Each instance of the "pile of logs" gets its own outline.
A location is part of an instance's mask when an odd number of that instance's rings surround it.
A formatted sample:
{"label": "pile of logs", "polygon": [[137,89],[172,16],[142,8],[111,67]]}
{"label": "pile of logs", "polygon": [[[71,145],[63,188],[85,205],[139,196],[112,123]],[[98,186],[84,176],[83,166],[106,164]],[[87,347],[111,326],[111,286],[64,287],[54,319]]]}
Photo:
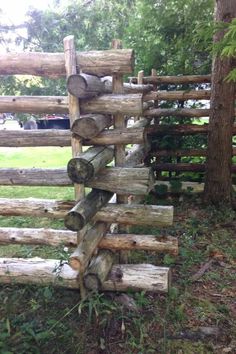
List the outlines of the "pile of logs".
{"label": "pile of logs", "polygon": [[[67,201],[28,199],[0,199],[0,215],[9,216],[30,216],[63,219],[68,230],[0,228],[0,244],[19,244],[56,246],[63,244],[75,249],[69,258],[69,265],[56,260],[0,258],[0,282],[51,284],[72,288],[81,288],[113,291],[142,290],[168,292],[170,277],[170,268],[145,264],[123,264],[119,261],[126,258],[128,251],[141,250],[178,255],[178,244],[176,238],[167,236],[139,235],[129,232],[132,225],[144,225],[158,227],[163,227],[173,224],[173,206],[141,205],[136,203],[153,189],[154,181],[153,169],[144,165],[144,159],[149,149],[149,134],[150,118],[148,112],[152,107],[152,84],[123,84],[123,75],[133,72],[134,59],[132,50],[119,49],[119,42],[114,43],[114,48],[109,51],[76,53],[71,35],[64,40],[65,56],[60,53],[34,53],[0,54],[0,75],[25,74],[45,76],[52,78],[67,77],[68,97],[42,97],[30,96],[14,97],[8,96],[0,97],[0,112],[51,113],[70,113],[71,133],[67,131],[40,131],[0,132],[0,146],[72,146],[72,158],[68,163],[67,169],[0,169],[0,185],[32,185],[63,186],[75,184],[75,201]],[[143,117],[130,127],[126,127],[127,117]],[[85,196],[84,186],[92,189]],[[127,151],[126,144],[133,145]]]}

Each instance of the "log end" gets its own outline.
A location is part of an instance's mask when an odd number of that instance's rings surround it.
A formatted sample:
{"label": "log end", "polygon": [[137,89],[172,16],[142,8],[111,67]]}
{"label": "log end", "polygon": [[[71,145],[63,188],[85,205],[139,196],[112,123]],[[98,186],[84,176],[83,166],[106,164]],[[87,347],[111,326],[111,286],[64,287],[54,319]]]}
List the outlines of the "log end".
{"label": "log end", "polygon": [[82,184],[86,182],[92,178],[94,173],[94,168],[92,164],[86,160],[81,158],[72,158],[68,163],[67,167],[67,171],[68,175],[72,182],[80,184]]}
{"label": "log end", "polygon": [[69,260],[69,265],[72,269],[77,271],[81,271],[81,264],[79,260],[75,257],[72,256],[74,255],[72,255]]}
{"label": "log end", "polygon": [[86,289],[90,290],[99,291],[101,289],[102,285],[100,280],[96,274],[88,273],[90,274],[85,275],[84,278],[84,285]]}
{"label": "log end", "polygon": [[79,214],[73,211],[70,211],[65,217],[64,222],[65,226],[70,230],[73,231],[78,231],[82,229],[85,226],[85,222],[82,216]]}
{"label": "log end", "polygon": [[86,116],[86,115],[76,120],[73,124],[71,129],[73,134],[74,134],[74,137],[79,139],[83,138],[86,139],[90,139],[96,136],[100,133],[100,130],[97,124],[95,119],[92,117]]}

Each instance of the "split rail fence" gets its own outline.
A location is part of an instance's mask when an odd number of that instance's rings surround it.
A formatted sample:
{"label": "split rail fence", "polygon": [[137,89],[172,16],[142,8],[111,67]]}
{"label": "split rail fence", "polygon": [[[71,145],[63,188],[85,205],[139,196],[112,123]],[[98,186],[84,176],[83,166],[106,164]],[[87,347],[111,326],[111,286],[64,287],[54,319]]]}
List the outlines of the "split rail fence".
{"label": "split rail fence", "polygon": [[[63,244],[75,248],[66,265],[57,260],[0,258],[0,283],[26,283],[49,284],[65,287],[115,291],[142,290],[167,292],[170,278],[170,269],[149,264],[121,264],[118,260],[118,253],[121,260],[127,259],[127,251],[144,250],[177,255],[178,249],[177,239],[169,236],[138,235],[129,233],[129,227],[133,225],[146,225],[162,227],[171,225],[173,221],[173,206],[138,205],[138,197],[146,195],[154,186],[154,177],[152,169],[143,165],[143,159],[149,147],[148,138],[150,104],[144,95],[152,95],[150,85],[123,84],[123,75],[132,73],[134,60],[133,51],[128,49],[119,49],[119,42],[114,42],[113,50],[84,52],[76,53],[73,39],[71,35],[64,39],[64,53],[34,53],[0,54],[0,75],[26,74],[44,76],[54,79],[67,76],[68,97],[38,97],[32,96],[14,97],[4,96],[0,97],[0,112],[51,113],[69,114],[72,132],[63,130],[0,131],[0,147],[58,146],[72,146],[72,158],[65,169],[28,169],[0,168],[0,185],[55,186],[75,185],[75,201],[42,200],[34,199],[0,199],[0,216],[28,216],[64,219],[67,230],[0,228],[0,244],[35,244],[55,246]],[[126,126],[127,117],[148,117],[141,118],[130,127]],[[84,187],[88,187],[92,190],[85,196]],[[131,149],[126,148],[126,144],[133,144]],[[118,234],[115,230],[114,224],[118,224]],[[114,160],[114,166],[109,165]]]}
{"label": "split rail fence", "polygon": [[[211,92],[210,86],[211,80],[211,75],[160,76],[158,76],[154,68],[149,76],[144,76],[144,72],[140,71],[137,77],[130,77],[130,83],[140,85],[151,85],[152,91],[144,94],[144,102],[152,100],[153,106],[149,110],[145,111],[144,115],[153,120],[153,124],[147,129],[151,144],[151,148],[146,157],[153,169],[156,173],[158,185],[165,184],[170,187],[168,180],[182,175],[187,182],[189,177],[185,176],[186,172],[196,172],[198,175],[197,181],[204,182],[205,163],[203,162],[193,162],[195,157],[201,157],[203,161],[205,160],[206,154],[208,127],[207,119],[210,113],[210,108],[191,108],[191,106],[196,107],[196,103],[200,103],[200,105],[209,107],[209,103]],[[181,142],[181,138],[197,136],[201,139],[205,137],[205,142],[198,148],[189,147],[185,148],[178,147],[174,148],[174,143],[175,139]],[[190,188],[194,191],[203,191],[203,183],[183,182],[182,189]],[[186,118],[197,119],[205,118],[204,123],[198,122],[190,122],[186,123]],[[171,101],[176,108],[161,108],[165,105],[168,105]],[[236,148],[233,144],[232,156],[236,156]],[[236,165],[232,164],[232,173],[236,174]],[[233,131],[233,136],[236,136],[236,124]],[[175,123],[170,123],[173,118],[175,119]]]}

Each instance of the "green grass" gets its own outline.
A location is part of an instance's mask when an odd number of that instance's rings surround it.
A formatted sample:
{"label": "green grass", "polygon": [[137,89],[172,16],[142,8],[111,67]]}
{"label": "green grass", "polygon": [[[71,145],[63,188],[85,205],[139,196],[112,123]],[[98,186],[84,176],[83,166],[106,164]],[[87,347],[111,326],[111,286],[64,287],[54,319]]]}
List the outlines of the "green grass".
{"label": "green grass", "polygon": [[68,162],[71,157],[71,147],[30,147],[30,148],[27,147],[23,148],[0,148],[0,168],[53,168],[66,167]]}

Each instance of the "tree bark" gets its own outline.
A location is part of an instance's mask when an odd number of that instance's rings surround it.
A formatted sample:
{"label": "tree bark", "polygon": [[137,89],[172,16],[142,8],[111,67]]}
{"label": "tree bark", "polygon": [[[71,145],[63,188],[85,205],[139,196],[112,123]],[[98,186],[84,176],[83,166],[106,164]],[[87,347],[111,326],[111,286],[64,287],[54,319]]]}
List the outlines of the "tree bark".
{"label": "tree bark", "polygon": [[[232,156],[232,144],[233,126],[235,115],[234,109],[235,99],[235,83],[226,81],[226,77],[233,68],[233,58],[222,58],[218,53],[213,60],[212,69],[212,80],[211,111],[210,115],[208,141],[205,184],[204,193],[204,199],[207,204],[215,204],[213,205],[225,204],[232,205],[232,178],[231,174]],[[215,18],[215,22],[229,22],[236,17],[236,4],[235,0],[219,0],[216,1]],[[214,37],[214,43],[217,43],[224,37],[225,31],[218,31]]]}

